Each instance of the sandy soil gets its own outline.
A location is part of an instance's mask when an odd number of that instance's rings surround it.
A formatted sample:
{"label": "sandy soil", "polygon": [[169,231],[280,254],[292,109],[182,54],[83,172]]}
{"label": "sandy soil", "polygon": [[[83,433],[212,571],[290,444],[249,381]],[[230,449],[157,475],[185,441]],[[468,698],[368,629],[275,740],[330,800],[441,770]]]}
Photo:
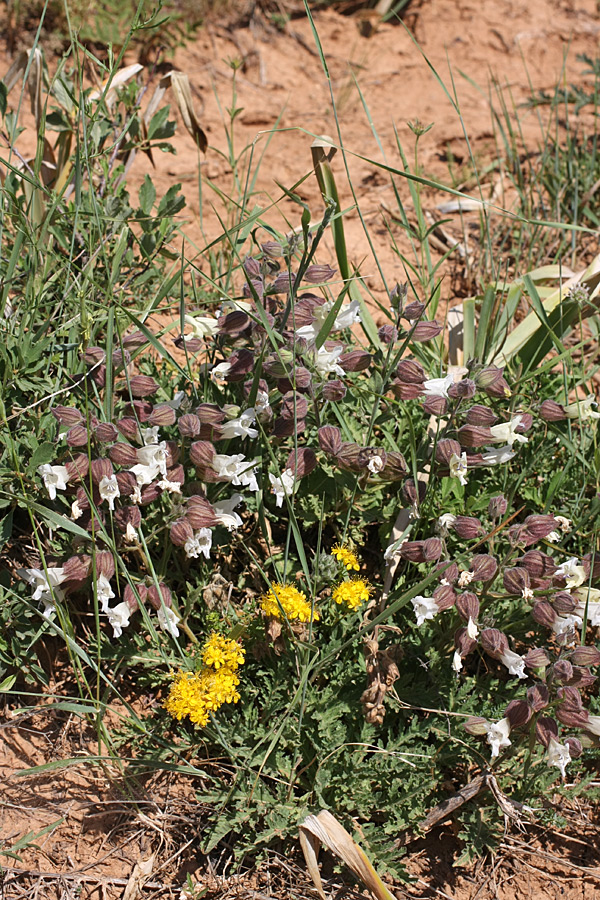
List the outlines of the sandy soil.
{"label": "sandy soil", "polygon": [[[447,153],[459,164],[469,160],[466,132],[474,155],[482,165],[495,154],[488,86],[490,77],[509,89],[515,104],[523,101],[530,88],[552,90],[562,73],[570,82],[582,80],[577,53],[597,54],[600,17],[595,0],[428,0],[410,5],[409,32],[401,26],[380,25],[369,38],[360,33],[363,20],[330,12],[317,14],[316,23],[327,58],[346,162],[388,284],[403,279],[403,268],[391,250],[384,219],[395,200],[388,176],[360,156],[398,166],[394,127],[408,153],[415,143],[407,121],[435,124],[422,138],[420,162],[427,177],[448,180]],[[0,839],[8,848],[26,834],[56,824],[17,860],[0,857],[6,868],[0,879],[0,898],[178,898],[188,871],[209,889],[205,896],[275,897],[316,896],[295,861],[274,856],[263,870],[239,878],[230,876],[221,856],[206,860],[197,852],[198,812],[191,784],[156,774],[144,784],[126,788],[116,768],[81,765],[20,777],[18,773],[37,765],[98,752],[94,734],[68,713],[14,716],[8,703],[1,728],[0,761],[3,783],[0,807]],[[281,196],[276,181],[289,187],[309,175],[297,190],[317,217],[323,208],[311,167],[310,146],[314,135],[337,135],[328,86],[307,19],[293,18],[282,33],[257,14],[245,28],[213,24],[176,56],[175,65],[189,74],[210,147],[200,166],[204,178],[230,194],[233,179],[219,109],[231,104],[232,71],[226,60],[239,58],[236,147],[254,146],[254,165],[261,154],[253,201],[265,205]],[[568,811],[570,829],[563,835],[533,827],[523,834],[509,830],[498,857],[465,870],[451,866],[460,851],[450,822],[443,823],[425,839],[409,844],[407,862],[417,881],[397,896],[466,900],[550,898],[585,900],[600,897],[599,819],[596,810],[585,805]],[[181,224],[189,247],[201,248],[219,232],[210,189],[205,183],[202,222],[197,187],[197,151],[190,137],[180,128],[175,141],[177,155],[157,158],[155,171],[140,155],[130,178],[133,187],[150,171],[160,196],[172,183],[181,182],[188,202]],[[384,298],[382,281],[366,241],[357,211],[347,216],[349,254],[368,279],[375,295]],[[284,231],[299,223],[298,206],[284,200],[269,220]],[[527,144],[535,151],[540,134],[536,111],[519,111]],[[334,160],[344,206],[352,204],[342,154]],[[357,78],[380,142],[380,149],[354,83]],[[442,195],[428,191],[426,203],[433,213]],[[151,858],[146,881],[135,865]],[[151,715],[152,696],[136,699]],[[461,119],[449,98],[455,91]],[[0,58],[0,72],[9,65]]]}

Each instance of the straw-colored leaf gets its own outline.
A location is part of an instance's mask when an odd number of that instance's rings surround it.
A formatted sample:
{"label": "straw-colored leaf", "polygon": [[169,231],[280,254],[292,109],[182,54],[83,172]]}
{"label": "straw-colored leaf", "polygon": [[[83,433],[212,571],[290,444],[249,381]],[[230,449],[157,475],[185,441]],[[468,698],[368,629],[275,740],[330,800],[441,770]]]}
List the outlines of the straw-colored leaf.
{"label": "straw-colored leaf", "polygon": [[39,48],[21,51],[13,62],[2,80],[6,87],[8,94],[21,77],[29,70],[27,76],[27,84],[30,96],[31,108],[38,130],[41,119],[42,103],[43,61],[42,54]]}
{"label": "straw-colored leaf", "polygon": [[194,107],[188,76],[183,73],[174,71],[170,73],[171,75],[171,85],[176,102],[186,128],[201,151],[206,152],[208,145],[208,141],[206,136],[198,121]]}
{"label": "straw-colored leaf", "polygon": [[120,69],[111,77],[104,80],[100,89],[92,91],[89,95],[88,100],[98,100],[101,96],[105,94],[104,100],[108,106],[115,102],[117,90],[134,77],[144,68],[141,64],[136,63],[127,66]]}
{"label": "straw-colored leaf", "polygon": [[326,810],[322,810],[316,815],[310,815],[301,823],[299,837],[309,872],[319,894],[325,900],[324,892],[317,860],[320,843],[347,865],[377,900],[396,900],[378,875],[364,852],[332,814]]}

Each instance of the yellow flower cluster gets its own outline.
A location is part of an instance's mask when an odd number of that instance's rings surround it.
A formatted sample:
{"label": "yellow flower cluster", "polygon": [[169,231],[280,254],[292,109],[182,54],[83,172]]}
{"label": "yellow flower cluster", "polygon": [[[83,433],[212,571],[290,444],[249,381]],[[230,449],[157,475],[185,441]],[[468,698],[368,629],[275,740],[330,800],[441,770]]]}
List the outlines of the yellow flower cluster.
{"label": "yellow flower cluster", "polygon": [[356,609],[364,602],[368,601],[373,588],[366,579],[356,577],[342,582],[333,589],[333,598],[336,603],[345,605],[350,609]]}
{"label": "yellow flower cluster", "polygon": [[316,620],[320,619],[318,612],[312,610],[311,604],[306,600],[306,595],[291,584],[274,583],[269,591],[261,597],[260,602],[261,609],[267,616],[271,616],[280,620],[284,620],[284,615],[290,621],[295,620],[306,622],[312,618]]}
{"label": "yellow flower cluster", "polygon": [[179,672],[175,677],[164,705],[168,713],[179,720],[187,716],[193,723],[204,727],[208,724],[209,713],[218,710],[224,703],[237,703],[241,697],[237,689],[240,682],[237,672],[238,667],[244,662],[245,652],[235,641],[214,633],[210,636],[203,649],[202,656],[204,667],[198,672]]}
{"label": "yellow flower cluster", "polygon": [[336,559],[344,565],[347,570],[352,570],[359,571],[360,567],[359,557],[345,544],[338,544],[332,547],[331,553]]}

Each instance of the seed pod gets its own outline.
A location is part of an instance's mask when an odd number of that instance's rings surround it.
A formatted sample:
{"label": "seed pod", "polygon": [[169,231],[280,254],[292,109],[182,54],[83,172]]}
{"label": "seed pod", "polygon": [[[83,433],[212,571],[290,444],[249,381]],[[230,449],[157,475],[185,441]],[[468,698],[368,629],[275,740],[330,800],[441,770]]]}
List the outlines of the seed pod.
{"label": "seed pod", "polygon": [[120,388],[121,392],[128,394],[135,398],[142,398],[153,395],[158,391],[159,386],[155,379],[149,376],[137,375],[130,378],[129,384],[125,383]]}
{"label": "seed pod", "polygon": [[185,517],[195,531],[203,528],[211,528],[218,524],[217,518],[213,507],[207,499],[198,495],[192,495],[187,502]]}
{"label": "seed pod", "polygon": [[573,676],[573,665],[566,659],[561,659],[556,662],[552,668],[552,672],[555,680],[563,682],[569,682]]}
{"label": "seed pod", "polygon": [[69,447],[75,447],[86,446],[88,442],[88,430],[83,424],[74,424],[68,431],[66,437],[66,441]]}
{"label": "seed pod", "polygon": [[143,424],[147,423],[154,409],[153,404],[148,401],[140,399],[134,399],[125,405],[124,410],[124,415],[132,417]]}
{"label": "seed pod", "polygon": [[289,391],[282,397],[280,411],[281,416],[285,419],[293,420],[296,419],[304,419],[308,412],[308,404],[306,398],[297,392],[293,391]]}
{"label": "seed pod", "polygon": [[453,455],[460,456],[461,454],[461,449],[460,445],[457,441],[450,439],[442,439],[437,442],[435,450],[435,457],[437,461],[445,465],[449,465],[450,460]]}
{"label": "seed pod", "polygon": [[176,546],[183,547],[187,541],[193,538],[194,530],[192,526],[187,518],[180,518],[171,525],[170,532],[170,538],[172,543]]}
{"label": "seed pod", "polygon": [[423,401],[423,410],[425,414],[440,417],[446,414],[448,407],[448,403],[445,397],[435,396],[426,396]]}
{"label": "seed pod", "polygon": [[347,388],[341,380],[337,379],[323,383],[322,394],[324,400],[336,402],[343,400],[347,392]]}
{"label": "seed pod", "polygon": [[440,611],[450,608],[457,602],[457,596],[450,585],[439,585],[433,592],[433,597]]}
{"label": "seed pod", "polygon": [[217,405],[208,403],[202,403],[193,411],[202,424],[216,425],[221,424],[225,418],[225,414]]}
{"label": "seed pod", "polygon": [[537,683],[527,689],[527,701],[533,713],[536,713],[547,707],[549,703],[549,692],[548,688],[545,684]]}
{"label": "seed pod", "polygon": [[482,405],[475,405],[466,412],[466,421],[468,425],[479,427],[490,427],[497,421],[498,417],[490,408]]}
{"label": "seed pod", "polygon": [[360,460],[360,456],[362,449],[359,445],[353,442],[343,442],[340,447],[336,455],[336,462],[343,468],[357,472],[361,471],[363,467]]}
{"label": "seed pod", "polygon": [[113,555],[110,551],[97,551],[95,558],[96,576],[103,575],[109,580],[115,575],[115,565]]}
{"label": "seed pod", "polygon": [[544,400],[540,406],[539,411],[539,415],[544,421],[551,422],[560,421],[566,419],[567,417],[564,407],[560,404],[552,400]]}
{"label": "seed pod", "polygon": [[95,484],[99,484],[103,477],[107,477],[108,478],[114,474],[113,466],[111,460],[107,458],[100,458],[92,461],[91,465],[92,479]]}
{"label": "seed pod", "polygon": [[336,272],[336,270],[327,264],[323,265],[318,265],[314,264],[308,266],[304,274],[304,280],[313,284],[322,284],[332,279]]}
{"label": "seed pod", "polygon": [[477,386],[473,380],[467,378],[450,385],[448,391],[448,395],[455,399],[471,399],[475,394],[477,390]]}
{"label": "seed pod", "polygon": [[104,362],[106,359],[105,351],[99,347],[88,347],[83,354],[83,359],[87,366],[92,366],[100,362]]}
{"label": "seed pod", "polygon": [[342,442],[340,429],[334,426],[322,426],[318,432],[319,445],[324,452],[335,456],[339,451],[342,445]]}
{"label": "seed pod", "polygon": [[413,360],[404,359],[399,362],[396,371],[396,376],[403,382],[418,385],[423,383],[428,379],[421,364]]}
{"label": "seed pod", "polygon": [[153,426],[165,427],[173,425],[176,420],[176,411],[166,403],[155,406],[152,412],[148,418],[148,425]]}
{"label": "seed pod", "polygon": [[439,335],[442,331],[442,327],[437,321],[421,321],[416,324],[412,330],[411,336],[411,340],[415,342],[426,342],[433,339]]}
{"label": "seed pod", "polygon": [[65,462],[65,467],[68,472],[70,482],[80,479],[81,480],[85,479],[89,471],[89,459],[87,455],[82,453],[74,454],[73,458]]}
{"label": "seed pod", "polygon": [[504,716],[509,720],[511,729],[527,724],[531,718],[532,714],[532,710],[526,701],[522,700],[512,700],[506,708]]}
{"label": "seed pod", "polygon": [[305,429],[305,422],[302,418],[295,421],[292,419],[280,416],[275,419],[273,424],[272,433],[275,438],[282,438],[289,437],[295,434],[301,434]]}
{"label": "seed pod", "polygon": [[456,609],[460,616],[467,622],[470,618],[475,622],[479,616],[480,606],[479,600],[475,594],[471,592],[465,592],[457,596],[456,603]]}
{"label": "seed pod", "polygon": [[456,516],[456,517],[451,527],[456,533],[460,537],[465,540],[472,540],[483,534],[483,529],[479,519],[475,517],[461,516]]}
{"label": "seed pod", "polygon": [[396,327],[392,325],[383,325],[378,330],[378,337],[382,344],[387,345],[394,344],[398,339],[398,331]]}
{"label": "seed pod", "polygon": [[573,677],[570,679],[569,684],[583,688],[593,685],[596,680],[596,676],[592,675],[587,668],[577,667],[573,667]]}
{"label": "seed pod", "polygon": [[441,556],[443,547],[442,542],[438,537],[431,537],[423,540],[423,554],[426,562],[430,562],[437,561]]}
{"label": "seed pod", "polygon": [[200,434],[201,426],[201,422],[197,415],[191,414],[184,414],[178,419],[177,423],[178,429],[182,437],[196,437]]}
{"label": "seed pod", "polygon": [[262,300],[264,295],[264,282],[262,277],[252,278],[243,286],[243,296],[246,298],[253,298],[256,296],[258,300]]}
{"label": "seed pod", "polygon": [[148,589],[147,599],[153,608],[158,611],[162,608],[162,603],[169,609],[172,605],[172,599],[171,592],[165,584],[161,582],[158,587],[153,583]]}
{"label": "seed pod", "polygon": [[499,368],[494,366],[488,366],[481,369],[476,373],[475,380],[478,387],[484,390],[491,388],[503,378],[503,368]]}
{"label": "seed pod", "polygon": [[226,376],[226,381],[230,383],[242,381],[249,373],[253,371],[255,364],[255,360],[254,353],[245,348],[241,348],[234,351],[229,358],[230,368]]}
{"label": "seed pod", "polygon": [[532,615],[535,621],[544,626],[551,629],[557,619],[557,615],[551,604],[546,601],[538,601],[533,606],[532,611]]}
{"label": "seed pod", "polygon": [[517,595],[521,595],[526,588],[529,588],[530,584],[529,574],[526,569],[518,567],[513,567],[505,569],[503,576],[503,583],[504,587],[509,594]]}
{"label": "seed pod", "polygon": [[402,478],[406,475],[408,470],[405,459],[401,453],[396,451],[388,451],[386,463],[381,475],[388,480],[396,480]]}
{"label": "seed pod", "polygon": [[339,363],[345,372],[358,372],[363,371],[368,368],[372,360],[372,356],[367,352],[359,349],[355,349],[341,355],[339,359]]}
{"label": "seed pod", "polygon": [[492,657],[498,659],[509,650],[508,640],[505,634],[497,629],[489,628],[480,632],[480,642],[484,650]]}
{"label": "seed pod", "polygon": [[518,561],[522,567],[526,569],[530,575],[540,578],[554,574],[557,568],[550,556],[538,550],[530,550],[525,553]]}
{"label": "seed pod", "polygon": [[242,310],[234,310],[218,319],[218,330],[220,335],[236,338],[240,336],[244,331],[250,327],[252,319]]}
{"label": "seed pod", "polygon": [[594,646],[579,646],[574,649],[571,655],[571,660],[574,665],[588,667],[600,665],[600,651]]}
{"label": "seed pod", "polygon": [[544,668],[550,664],[550,659],[546,653],[542,648],[532,648],[524,657],[525,665],[530,669]]}
{"label": "seed pod", "polygon": [[286,293],[287,294],[292,293],[296,282],[296,273],[285,271],[279,274],[269,286],[269,293],[276,294]]}
{"label": "seed pod", "polygon": [[463,728],[470,734],[476,736],[482,736],[487,734],[489,724],[488,720],[483,717],[469,717],[463,724]]}
{"label": "seed pod", "polygon": [[140,349],[145,346],[149,341],[142,331],[136,330],[134,332],[124,336],[122,340],[123,346],[127,349],[133,351]]}
{"label": "seed pod", "polygon": [[74,587],[82,585],[86,580],[90,574],[91,570],[91,556],[84,554],[79,556],[75,555],[67,559],[63,564],[63,574],[65,581],[72,583]]}
{"label": "seed pod", "polygon": [[190,460],[193,465],[207,468],[212,466],[215,454],[215,449],[212,443],[205,441],[197,441],[191,444],[189,454]]}
{"label": "seed pod", "polygon": [[125,533],[129,525],[136,529],[140,526],[142,519],[141,511],[138,506],[123,506],[115,511],[114,518],[115,523],[121,532]]}
{"label": "seed pod", "polygon": [[51,411],[56,420],[62,425],[69,427],[82,423],[84,420],[82,413],[74,407],[58,406],[51,409]]}
{"label": "seed pod", "polygon": [[283,249],[282,244],[278,241],[266,241],[261,244],[261,249],[264,255],[270,259],[277,259],[283,257]]}
{"label": "seed pod", "polygon": [[306,447],[292,450],[288,457],[286,464],[286,468],[290,469],[297,479],[304,477],[312,472],[317,467],[317,460],[316,455],[312,449]]}
{"label": "seed pod", "polygon": [[487,582],[492,580],[496,574],[498,567],[496,559],[492,556],[488,554],[477,554],[471,559],[470,570],[473,575],[473,581],[478,582]]}
{"label": "seed pod", "polygon": [[484,446],[490,443],[492,436],[490,429],[483,426],[465,425],[460,428],[457,433],[458,439],[462,447],[472,448]]}
{"label": "seed pod", "polygon": [[129,471],[121,471],[116,474],[117,483],[119,487],[119,492],[122,497],[128,497],[133,494],[137,486],[137,482],[134,474]]}
{"label": "seed pod", "polygon": [[425,310],[425,304],[418,301],[414,301],[405,306],[401,316],[409,321],[414,321],[420,319]]}
{"label": "seed pod", "polygon": [[502,494],[494,497],[489,501],[488,508],[488,513],[493,520],[500,519],[506,512],[508,507],[508,503],[506,499]]}
{"label": "seed pod", "polygon": [[425,562],[425,557],[423,543],[423,540],[417,541],[407,541],[402,544],[399,550],[401,558],[416,563],[420,563]]}
{"label": "seed pod", "polygon": [[260,264],[256,259],[250,256],[246,256],[243,262],[243,268],[245,273],[250,279],[255,278],[261,277],[261,273]]}
{"label": "seed pod", "polygon": [[119,442],[112,445],[108,450],[109,457],[114,464],[126,467],[131,467],[137,464],[137,453],[135,448],[128,444],[123,442]]}
{"label": "seed pod", "polygon": [[119,434],[117,428],[111,423],[100,423],[94,428],[94,433],[97,439],[101,442],[112,442],[116,440]]}
{"label": "seed pod", "polygon": [[536,722],[535,728],[536,732],[536,738],[544,747],[548,747],[551,739],[557,739],[558,735],[558,725],[554,719],[547,717],[540,717]]}
{"label": "seed pod", "polygon": [[526,540],[528,544],[547,537],[550,533],[556,529],[557,525],[555,518],[551,515],[530,515],[525,519],[523,524],[526,530]]}
{"label": "seed pod", "polygon": [[402,400],[409,400],[418,398],[422,396],[423,392],[422,386],[418,384],[412,384],[404,382],[398,379],[394,379],[390,385],[390,389],[396,398]]}
{"label": "seed pod", "polygon": [[550,601],[553,607],[559,615],[566,616],[573,612],[577,604],[572,595],[567,591],[562,591],[554,594],[550,597]]}
{"label": "seed pod", "polygon": [[116,427],[122,435],[130,440],[138,440],[140,439],[138,422],[132,417],[123,417],[116,422]]}

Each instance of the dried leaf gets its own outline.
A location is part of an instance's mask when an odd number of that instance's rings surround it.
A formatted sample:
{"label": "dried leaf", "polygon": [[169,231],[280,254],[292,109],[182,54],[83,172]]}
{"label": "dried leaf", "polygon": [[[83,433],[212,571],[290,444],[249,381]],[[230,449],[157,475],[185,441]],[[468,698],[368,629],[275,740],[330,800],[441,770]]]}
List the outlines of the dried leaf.
{"label": "dried leaf", "polygon": [[91,92],[88,97],[89,100],[98,100],[106,92],[104,98],[107,105],[113,104],[116,98],[118,88],[122,87],[125,83],[139,73],[144,67],[140,64],[136,63],[122,68],[115,73],[114,76],[108,78],[103,81],[100,89]]}
{"label": "dried leaf", "polygon": [[136,863],[126,885],[122,898],[122,900],[137,900],[141,895],[144,884],[152,873],[154,861],[154,853],[147,859]]}
{"label": "dried leaf", "polygon": [[206,136],[199,124],[194,108],[188,76],[183,73],[174,71],[170,73],[171,79],[171,85],[176,102],[183,119],[186,128],[201,151],[206,152],[208,145],[208,141]]}

